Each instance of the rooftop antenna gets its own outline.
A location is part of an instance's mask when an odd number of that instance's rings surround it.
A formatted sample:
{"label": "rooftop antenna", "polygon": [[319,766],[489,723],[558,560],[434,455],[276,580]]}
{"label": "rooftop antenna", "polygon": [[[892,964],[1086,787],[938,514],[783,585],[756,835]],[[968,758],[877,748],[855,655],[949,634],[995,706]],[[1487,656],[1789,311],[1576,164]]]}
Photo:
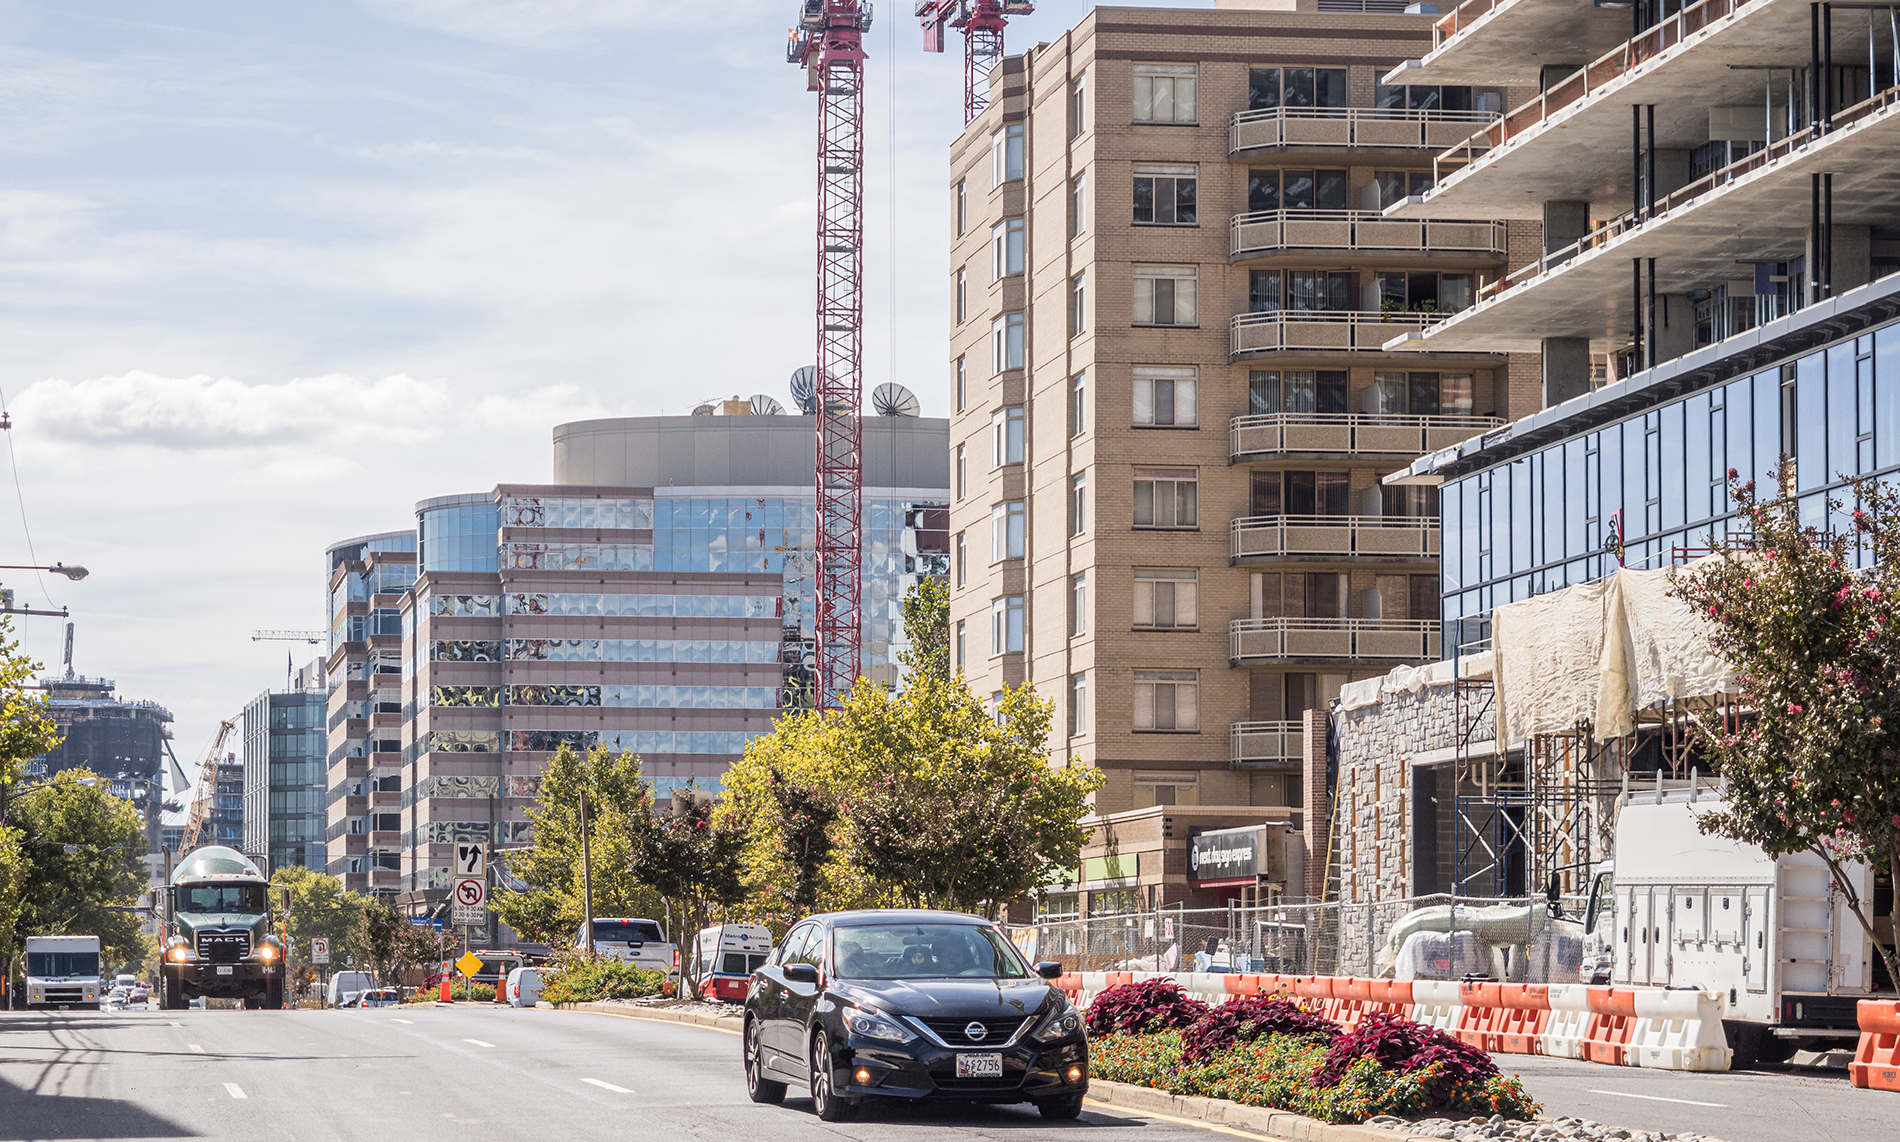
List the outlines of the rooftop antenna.
{"label": "rooftop antenna", "polygon": [[64,679],[70,681],[74,679],[73,661],[74,657],[74,622],[68,621],[65,625],[64,656]]}

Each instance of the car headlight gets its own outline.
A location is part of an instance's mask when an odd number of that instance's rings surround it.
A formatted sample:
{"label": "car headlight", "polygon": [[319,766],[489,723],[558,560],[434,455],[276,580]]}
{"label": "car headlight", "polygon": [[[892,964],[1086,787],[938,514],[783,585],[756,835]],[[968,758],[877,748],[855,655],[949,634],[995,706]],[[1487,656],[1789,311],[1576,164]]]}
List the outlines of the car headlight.
{"label": "car headlight", "polygon": [[1030,1037],[1039,1042],[1051,1042],[1072,1037],[1081,1033],[1083,1029],[1083,1021],[1079,1012],[1071,1006],[1048,1016]]}
{"label": "car headlight", "polygon": [[894,1021],[878,1013],[854,1007],[844,1009],[842,1018],[847,1029],[853,1034],[868,1038],[895,1043],[904,1043],[916,1038],[913,1034]]}

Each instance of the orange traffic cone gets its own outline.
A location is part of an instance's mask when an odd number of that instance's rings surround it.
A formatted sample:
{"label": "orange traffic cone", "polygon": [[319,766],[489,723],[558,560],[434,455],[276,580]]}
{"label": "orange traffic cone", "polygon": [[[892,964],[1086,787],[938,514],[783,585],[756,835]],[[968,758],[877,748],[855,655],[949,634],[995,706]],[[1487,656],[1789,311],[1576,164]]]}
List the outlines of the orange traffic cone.
{"label": "orange traffic cone", "polygon": [[450,979],[450,966],[448,962],[444,961],[438,1002],[445,1003],[452,1003]]}

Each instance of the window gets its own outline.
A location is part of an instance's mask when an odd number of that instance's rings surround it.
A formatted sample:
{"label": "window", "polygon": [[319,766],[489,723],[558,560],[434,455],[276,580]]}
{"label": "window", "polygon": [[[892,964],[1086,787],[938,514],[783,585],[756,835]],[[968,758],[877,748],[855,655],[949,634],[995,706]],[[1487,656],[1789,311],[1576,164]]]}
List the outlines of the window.
{"label": "window", "polygon": [[992,656],[1023,651],[1023,598],[1019,596],[1007,596],[993,601],[991,614]]}
{"label": "window", "polygon": [[1197,169],[1192,166],[1150,166],[1136,165],[1134,169],[1133,190],[1133,223],[1140,225],[1195,225],[1197,220],[1196,199]]}
{"label": "window", "polygon": [[967,493],[967,445],[959,444],[956,450],[956,496],[961,500]]}
{"label": "window", "polygon": [[955,632],[955,658],[957,670],[962,671],[966,666],[966,621],[960,620],[956,623]]}
{"label": "window", "polygon": [[1183,805],[1192,806],[1197,804],[1198,780],[1196,774],[1175,773],[1171,774],[1136,774],[1134,780],[1134,808]]}
{"label": "window", "polygon": [[1133,65],[1134,122],[1163,123],[1196,123],[1196,67],[1192,64],[1138,64]]}
{"label": "window", "polygon": [[995,225],[992,229],[992,248],[993,280],[999,280],[1005,276],[1022,273],[1024,269],[1024,219],[1008,219]]}
{"label": "window", "polygon": [[1087,478],[1085,472],[1072,477],[1070,483],[1070,532],[1071,536],[1084,534],[1087,524]]}
{"label": "window", "polygon": [[1087,81],[1086,72],[1076,76],[1071,83],[1070,101],[1069,134],[1071,139],[1085,132],[1087,124]]}
{"label": "window", "polygon": [[1072,337],[1086,332],[1086,284],[1087,276],[1085,271],[1076,275],[1070,282],[1070,333]]}
{"label": "window", "polygon": [[1087,632],[1087,573],[1077,573],[1070,577],[1070,634],[1075,637]]}
{"label": "window", "polygon": [[1375,175],[1375,183],[1378,188],[1379,206],[1382,210],[1395,204],[1406,197],[1422,195],[1432,187],[1434,179],[1431,172],[1377,171]]}
{"label": "window", "polygon": [[955,186],[954,195],[954,210],[955,230],[957,235],[962,235],[967,230],[967,185],[966,180],[959,180]]}
{"label": "window", "polygon": [[1387,111],[1469,111],[1473,109],[1473,94],[1471,86],[1455,85],[1389,85],[1379,82],[1375,88],[1375,108]]}
{"label": "window", "polygon": [[1291,414],[1345,414],[1348,410],[1348,373],[1343,370],[1254,370],[1249,375],[1249,415]]}
{"label": "window", "polygon": [[999,410],[992,415],[992,468],[1023,462],[1024,434],[1024,410],[1018,407]]}
{"label": "window", "polygon": [[1134,271],[1134,323],[1138,325],[1197,325],[1197,267],[1135,266]]}
{"label": "window", "polygon": [[1007,558],[1020,558],[1024,556],[1025,535],[1024,522],[1024,503],[1020,500],[995,505],[992,510],[992,563]]}
{"label": "window", "polygon": [[1259,110],[1279,107],[1294,108],[1342,108],[1347,106],[1347,70],[1343,68],[1296,68],[1254,67],[1249,70],[1249,110]]}
{"label": "window", "polygon": [[1085,671],[1070,675],[1069,694],[1069,736],[1083,735],[1087,729],[1087,676]]}
{"label": "window", "polygon": [[959,267],[956,273],[954,289],[954,298],[955,320],[959,325],[968,319],[967,267]]}
{"label": "window", "polygon": [[1024,349],[1024,315],[1020,313],[1010,313],[994,318],[992,326],[993,372],[1000,373],[1006,369],[1023,367]]}
{"label": "window", "polygon": [[1418,518],[1436,520],[1439,516],[1438,488],[1412,485],[1394,486],[1381,485],[1379,489],[1380,495],[1380,516],[1385,517]]}
{"label": "window", "polygon": [[1286,291],[1285,308],[1298,311],[1350,311],[1356,309],[1353,296],[1354,274],[1350,272],[1294,269],[1285,271]]}
{"label": "window", "polygon": [[1086,375],[1078,375],[1071,380],[1070,387],[1069,412],[1069,433],[1071,437],[1081,435],[1086,429],[1087,418],[1086,385]]}
{"label": "window", "polygon": [[1135,684],[1135,705],[1134,728],[1138,731],[1177,732],[1198,732],[1198,675],[1195,671],[1138,670],[1134,672]]}
{"label": "window", "polygon": [[956,411],[962,412],[967,406],[967,370],[965,357],[959,356],[955,361],[954,384],[954,391]]}
{"label": "window", "polygon": [[1379,414],[1421,416],[1472,416],[1474,403],[1472,374],[1460,374],[1379,372],[1374,374],[1374,384],[1365,394],[1366,412]]}
{"label": "window", "polygon": [[1198,477],[1195,469],[1139,469],[1135,469],[1134,500],[1134,525],[1138,527],[1177,528],[1193,528],[1197,526]]}
{"label": "window", "polygon": [[1138,569],[1134,570],[1133,626],[1142,629],[1194,629],[1198,627],[1198,571],[1191,569]]}
{"label": "window", "polygon": [[1249,270],[1248,313],[1264,313],[1277,312],[1282,308],[1283,296],[1283,279],[1280,269],[1262,270]]}
{"label": "window", "polygon": [[1138,366],[1134,368],[1133,397],[1133,423],[1140,425],[1163,426],[1193,426],[1197,424],[1197,371],[1190,367],[1156,367]]}
{"label": "window", "polygon": [[1347,594],[1346,574],[1337,572],[1283,573],[1269,572],[1260,574],[1261,614],[1266,617],[1311,618],[1345,618]]}
{"label": "window", "polygon": [[1248,172],[1248,212],[1284,210],[1345,210],[1349,208],[1348,187],[1348,171],[1341,169],[1253,169]]}
{"label": "window", "polygon": [[1255,471],[1252,475],[1250,487],[1250,505],[1254,516],[1320,516],[1343,517],[1351,514],[1349,503],[1350,474],[1345,472],[1290,471],[1273,472]]}
{"label": "window", "polygon": [[993,186],[999,186],[1006,181],[1023,178],[1024,161],[1024,128],[1021,123],[1007,125],[992,134],[992,168]]}
{"label": "window", "polygon": [[967,579],[967,550],[966,533],[959,531],[955,537],[956,585],[960,587],[965,586]]}
{"label": "window", "polygon": [[1387,620],[1431,620],[1440,618],[1440,598],[1438,580],[1436,575],[1377,575],[1375,579],[1375,595],[1379,618]]}
{"label": "window", "polygon": [[1086,173],[1075,175],[1071,182],[1070,193],[1071,217],[1071,236],[1079,235],[1086,230],[1087,213],[1086,208]]}

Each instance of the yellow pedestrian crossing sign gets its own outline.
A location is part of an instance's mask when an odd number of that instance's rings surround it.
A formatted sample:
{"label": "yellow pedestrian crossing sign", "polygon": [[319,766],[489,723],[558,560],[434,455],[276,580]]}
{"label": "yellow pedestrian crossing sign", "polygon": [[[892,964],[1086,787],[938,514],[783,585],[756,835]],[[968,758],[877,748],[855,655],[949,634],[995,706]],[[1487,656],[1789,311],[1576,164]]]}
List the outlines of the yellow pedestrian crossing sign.
{"label": "yellow pedestrian crossing sign", "polygon": [[484,961],[472,952],[466,952],[456,961],[455,966],[466,976],[471,977],[483,967]]}

